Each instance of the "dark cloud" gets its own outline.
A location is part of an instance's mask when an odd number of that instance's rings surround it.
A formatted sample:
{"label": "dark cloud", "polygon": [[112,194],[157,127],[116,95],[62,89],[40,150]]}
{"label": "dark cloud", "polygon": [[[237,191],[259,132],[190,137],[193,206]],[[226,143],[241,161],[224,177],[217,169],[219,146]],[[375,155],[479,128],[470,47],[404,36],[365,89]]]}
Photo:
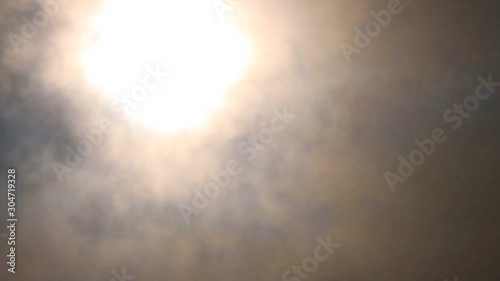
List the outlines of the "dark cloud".
{"label": "dark cloud", "polygon": [[[2,181],[6,183],[6,168],[15,167],[18,172],[18,263],[16,275],[6,272],[6,254],[2,254],[0,280],[110,280],[123,269],[138,280],[281,280],[283,272],[314,253],[316,238],[330,236],[342,246],[311,275],[308,280],[449,280],[458,275],[459,280],[495,280],[499,277],[498,166],[500,162],[498,121],[500,100],[498,88],[455,132],[443,120],[442,113],[474,93],[479,76],[500,80],[498,3],[486,1],[402,1],[404,9],[348,64],[338,44],[354,42],[354,27],[363,26],[372,19],[369,11],[384,9],[389,1],[245,1],[238,9],[237,20],[252,40],[256,59],[244,78],[231,88],[227,104],[212,115],[207,127],[169,134],[153,132],[134,122],[115,122],[114,128],[83,162],[60,182],[52,169],[53,161],[64,162],[66,145],[75,146],[82,138],[82,128],[95,128],[103,118],[109,118],[109,101],[88,84],[75,57],[87,46],[85,20],[102,4],[94,0],[87,3],[68,2],[50,22],[16,54],[6,34],[20,31],[23,17],[31,17],[40,9],[34,1],[2,1],[0,11],[1,49],[0,88],[0,158]],[[445,130],[449,138],[393,193],[384,178],[384,172],[397,170],[399,154],[405,157],[416,148],[413,140],[431,137],[432,130],[439,127]],[[191,203],[193,191],[211,181],[210,172],[222,170],[231,159],[242,163],[243,171],[187,225],[178,209],[179,203]],[[268,125],[274,110],[285,106],[298,116],[249,162],[238,151],[238,144]],[[1,188],[0,202],[7,202],[5,188]],[[7,253],[7,244],[2,240],[1,253]]]}

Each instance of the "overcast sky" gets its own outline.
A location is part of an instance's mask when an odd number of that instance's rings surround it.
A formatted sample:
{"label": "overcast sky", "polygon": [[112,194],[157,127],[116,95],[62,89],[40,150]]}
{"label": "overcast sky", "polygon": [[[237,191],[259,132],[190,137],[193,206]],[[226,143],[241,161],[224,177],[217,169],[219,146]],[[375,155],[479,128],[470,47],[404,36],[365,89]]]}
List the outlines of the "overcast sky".
{"label": "overcast sky", "polygon": [[[473,101],[481,81],[478,77],[500,82],[500,7],[496,1],[401,1],[401,11],[360,51],[346,56],[343,42],[355,47],[355,28],[365,29],[374,18],[369,12],[387,9],[387,1],[288,0],[264,1],[243,0],[232,15],[250,39],[255,57],[246,74],[227,91],[226,104],[211,114],[204,126],[171,133],[159,133],[129,119],[117,121],[110,111],[110,101],[87,82],[76,56],[95,39],[85,32],[85,22],[99,8],[100,1],[66,1],[46,25],[16,51],[8,33],[22,34],[23,18],[31,19],[41,7],[34,1],[0,1],[0,118],[0,213],[2,233],[7,233],[7,168],[17,169],[16,192],[17,213],[16,274],[7,271],[8,240],[0,238],[0,280],[79,281],[109,281],[123,269],[137,280],[263,280],[283,280],[282,274],[312,255],[321,237],[341,245],[307,277],[311,281],[341,281],[404,280],[408,281],[477,280],[498,280],[500,273],[499,175],[500,153],[500,84],[465,117],[454,112],[442,117],[466,100]],[[194,191],[209,183],[213,172],[224,171],[231,160],[240,164],[241,171],[207,205],[187,223],[180,206],[193,206]],[[74,169],[58,178],[53,163],[66,163],[67,145],[76,148],[86,130],[99,127],[103,119],[112,120],[113,128]],[[418,149],[416,141],[431,138],[436,129],[447,137],[407,178],[399,174],[400,155],[408,161],[410,153]],[[292,116],[266,145],[250,149],[249,137],[263,131],[285,108]],[[388,183],[387,171],[405,182]]]}

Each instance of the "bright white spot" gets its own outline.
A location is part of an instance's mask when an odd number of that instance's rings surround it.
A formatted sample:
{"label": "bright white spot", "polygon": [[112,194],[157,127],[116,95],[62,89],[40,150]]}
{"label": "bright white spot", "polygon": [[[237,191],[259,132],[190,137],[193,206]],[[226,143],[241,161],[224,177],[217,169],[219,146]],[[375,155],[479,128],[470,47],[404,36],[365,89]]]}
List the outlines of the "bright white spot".
{"label": "bright white spot", "polygon": [[135,86],[141,85],[143,78],[147,75],[146,68],[159,64],[161,69],[169,72],[171,76],[165,79],[158,89],[148,93],[147,99],[137,102],[136,108],[130,108],[132,117],[155,129],[170,131],[196,126],[202,123],[208,114],[222,104],[228,87],[242,75],[250,57],[249,45],[234,26],[227,22],[221,22],[212,4],[197,0],[158,1],[154,0],[109,0],[103,7],[101,13],[93,20],[93,27],[98,34],[98,40],[81,56],[88,80],[106,94],[114,97],[128,95]]}

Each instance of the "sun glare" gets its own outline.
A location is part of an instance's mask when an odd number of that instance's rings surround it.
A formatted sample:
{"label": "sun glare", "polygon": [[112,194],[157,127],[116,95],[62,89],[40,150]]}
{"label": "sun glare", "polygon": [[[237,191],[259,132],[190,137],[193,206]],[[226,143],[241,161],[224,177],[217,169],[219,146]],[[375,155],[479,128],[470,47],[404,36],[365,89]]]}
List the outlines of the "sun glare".
{"label": "sun glare", "polygon": [[213,6],[205,0],[177,0],[173,1],[143,0],[108,0],[103,6],[100,12],[92,21],[92,28],[96,33],[95,41],[82,57],[82,61],[88,80],[111,98],[116,99],[128,95],[133,87],[141,83],[148,67],[158,66],[171,75],[160,85],[158,90],[149,93],[147,98],[130,111],[131,117],[154,129],[165,131],[171,131],[200,125],[208,114],[222,104],[227,90],[243,73],[250,57],[250,47],[239,31],[229,22],[219,18]]}

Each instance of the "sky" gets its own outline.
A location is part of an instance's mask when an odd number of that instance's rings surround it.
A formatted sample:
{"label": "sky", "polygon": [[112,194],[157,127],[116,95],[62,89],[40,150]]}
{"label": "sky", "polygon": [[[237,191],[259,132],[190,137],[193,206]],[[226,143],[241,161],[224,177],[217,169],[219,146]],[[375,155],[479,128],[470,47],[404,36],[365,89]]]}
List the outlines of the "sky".
{"label": "sky", "polygon": [[[207,114],[202,125],[167,132],[155,130],[124,113],[124,106],[118,115],[114,101],[89,80],[79,56],[101,38],[88,26],[106,2],[99,0],[57,2],[58,8],[30,38],[23,35],[23,26],[43,9],[37,1],[0,1],[0,226],[0,280],[80,281],[163,280],[363,281],[374,280],[440,281],[445,280],[498,280],[500,273],[499,182],[500,144],[500,5],[494,0],[466,1],[356,0],[350,1],[322,0],[230,1],[229,22],[240,30],[251,46],[252,56],[244,72],[226,90],[221,103]],[[145,76],[159,83],[157,93],[176,89],[169,77],[158,76],[157,60],[134,69],[129,46],[143,46],[145,54],[161,48],[133,35],[134,26],[142,26],[141,9],[158,12],[151,24],[164,13],[150,1],[125,15],[129,23],[121,35],[130,36],[123,50],[114,49],[115,69],[133,70],[130,78],[103,71],[98,76],[109,82],[114,76],[125,90],[144,82]],[[182,106],[168,108],[174,112],[197,112],[206,104],[210,83],[193,73],[217,74],[222,72],[205,66],[213,61],[198,59],[187,71],[186,85],[201,85]],[[15,274],[9,271],[8,228],[8,169],[16,170]],[[157,25],[153,29],[157,38],[162,30],[177,31],[181,39],[190,37],[190,28]],[[216,21],[220,16],[210,0],[199,5]],[[152,99],[136,103],[138,109],[149,104],[166,107],[152,93]],[[161,123],[178,119],[169,115],[155,120]],[[193,50],[203,49],[203,44],[194,44]],[[173,78],[186,74],[172,71]],[[119,2],[112,9],[120,10]]]}

